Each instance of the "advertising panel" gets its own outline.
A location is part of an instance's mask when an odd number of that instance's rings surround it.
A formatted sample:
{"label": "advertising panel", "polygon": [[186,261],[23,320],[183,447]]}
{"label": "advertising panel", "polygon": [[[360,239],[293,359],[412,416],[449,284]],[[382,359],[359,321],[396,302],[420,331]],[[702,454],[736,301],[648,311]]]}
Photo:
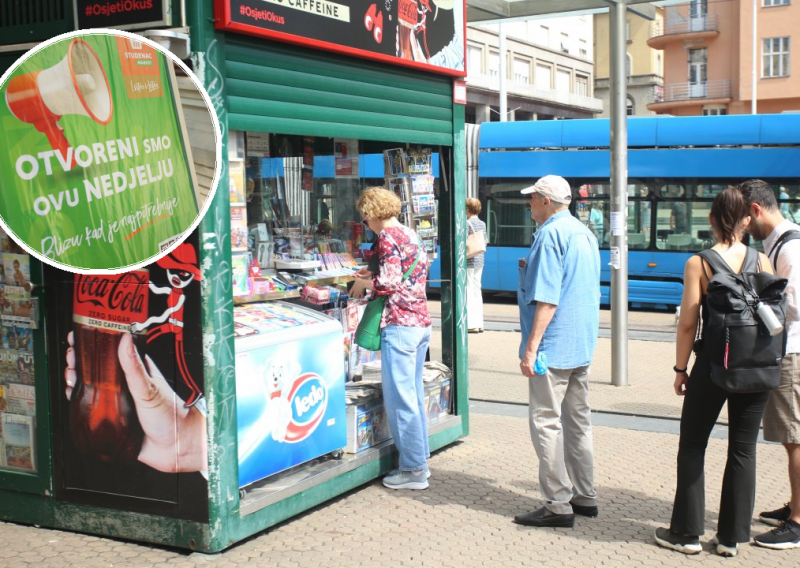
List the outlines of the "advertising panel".
{"label": "advertising panel", "polygon": [[465,3],[458,0],[341,0],[215,0],[216,24],[218,28],[307,46],[458,77],[466,76],[464,60],[465,42]]}
{"label": "advertising panel", "polygon": [[202,356],[200,290],[196,232],[179,246],[147,269],[115,275],[74,275],[49,268],[48,281],[58,280],[51,302],[73,308],[58,310],[56,332],[50,340],[54,355],[51,367],[54,404],[56,497],[68,501],[203,521],[207,520],[207,441]]}
{"label": "advertising panel", "polygon": [[171,60],[136,36],[95,33],[57,41],[31,54],[11,71],[0,89],[0,122],[4,134],[0,141],[0,217],[12,234],[36,254],[58,266],[83,270],[121,270],[156,258],[187,231],[198,215],[189,147],[181,127]]}
{"label": "advertising panel", "polygon": [[169,26],[172,22],[169,8],[170,0],[73,0],[76,29],[103,28],[109,28],[126,30],[137,29],[145,29],[160,26]]}

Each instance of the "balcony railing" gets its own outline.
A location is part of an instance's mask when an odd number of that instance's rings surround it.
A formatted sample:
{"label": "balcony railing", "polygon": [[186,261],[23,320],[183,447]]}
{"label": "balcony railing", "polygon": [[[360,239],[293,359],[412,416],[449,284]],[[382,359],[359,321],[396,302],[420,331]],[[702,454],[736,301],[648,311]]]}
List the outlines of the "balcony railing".
{"label": "balcony railing", "polygon": [[678,16],[661,21],[651,22],[649,32],[649,38],[671,35],[713,31],[719,31],[718,15],[714,14],[707,14],[703,16],[689,17]]}
{"label": "balcony railing", "polygon": [[654,87],[649,97],[648,103],[657,103],[683,101],[698,99],[722,99],[731,97],[731,80],[716,80],[697,83],[674,83],[666,85],[662,87],[658,86]]}

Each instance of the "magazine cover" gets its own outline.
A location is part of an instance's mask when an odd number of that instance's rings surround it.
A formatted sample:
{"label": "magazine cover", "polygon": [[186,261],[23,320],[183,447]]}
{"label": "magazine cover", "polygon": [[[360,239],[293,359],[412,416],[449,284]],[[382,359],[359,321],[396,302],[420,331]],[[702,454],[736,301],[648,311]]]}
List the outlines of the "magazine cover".
{"label": "magazine cover", "polygon": [[[5,252],[11,252],[11,242],[10,238],[2,228],[0,228],[0,253]],[[2,280],[4,281],[4,277]]]}
{"label": "magazine cover", "polygon": [[33,449],[34,445],[34,428],[33,417],[4,412],[2,416],[3,437],[6,466],[28,470],[35,471],[35,461]]}
{"label": "magazine cover", "polygon": [[232,256],[231,261],[231,267],[233,282],[233,292],[234,296],[248,295],[250,292],[250,282],[248,278],[249,255],[245,254],[237,254]]}
{"label": "magazine cover", "polygon": [[36,412],[35,399],[35,387],[32,385],[12,384],[6,385],[6,401],[7,407],[5,410],[10,413],[27,416],[35,416]]}
{"label": "magazine cover", "polygon": [[247,212],[246,207],[231,207],[231,229],[232,251],[248,251],[248,235]]}
{"label": "magazine cover", "polygon": [[244,161],[230,161],[228,166],[230,193],[230,204],[241,204],[245,203],[245,180]]}
{"label": "magazine cover", "polygon": [[0,321],[0,333],[2,336],[2,348],[20,350],[32,352],[33,348],[32,330],[29,322],[17,321],[12,317],[4,316]]}
{"label": "magazine cover", "polygon": [[30,270],[29,255],[25,254],[3,253],[3,263],[5,275],[5,283],[14,286],[29,288],[30,280]]}
{"label": "magazine cover", "polygon": [[0,383],[6,384],[11,383],[30,385],[34,384],[34,366],[32,353],[8,349],[0,349]]}
{"label": "magazine cover", "polygon": [[0,385],[0,413],[6,410],[8,405],[7,400],[7,387],[3,385]]}

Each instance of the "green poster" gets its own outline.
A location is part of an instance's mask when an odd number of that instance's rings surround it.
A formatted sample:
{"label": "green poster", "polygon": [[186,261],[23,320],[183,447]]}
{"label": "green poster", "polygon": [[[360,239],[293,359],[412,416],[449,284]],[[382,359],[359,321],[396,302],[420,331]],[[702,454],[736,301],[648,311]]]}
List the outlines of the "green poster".
{"label": "green poster", "polygon": [[53,43],[30,56],[9,75],[0,89],[2,100],[0,104],[0,217],[12,233],[38,255],[63,266],[86,270],[114,270],[153,260],[182,237],[198,215],[190,165],[191,152],[183,136],[176,103],[178,96],[170,59],[134,36],[84,34]]}

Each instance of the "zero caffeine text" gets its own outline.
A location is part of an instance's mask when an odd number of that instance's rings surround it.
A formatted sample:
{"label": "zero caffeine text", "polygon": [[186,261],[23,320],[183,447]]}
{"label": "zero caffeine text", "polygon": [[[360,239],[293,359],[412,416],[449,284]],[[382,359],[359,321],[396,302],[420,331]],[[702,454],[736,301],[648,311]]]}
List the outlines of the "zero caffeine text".
{"label": "zero caffeine text", "polygon": [[[139,145],[136,137],[129,137],[124,139],[109,140],[104,143],[93,143],[90,147],[86,145],[81,145],[74,149],[69,146],[66,157],[58,150],[40,152],[35,156],[28,154],[21,155],[16,161],[15,167],[17,175],[22,179],[28,181],[37,176],[41,168],[40,161],[44,166],[45,175],[53,175],[54,165],[60,165],[63,171],[69,171],[73,156],[79,166],[86,168],[95,164],[107,163],[140,155]],[[160,137],[143,139],[144,154],[166,150],[171,147],[171,139],[165,135]]]}

